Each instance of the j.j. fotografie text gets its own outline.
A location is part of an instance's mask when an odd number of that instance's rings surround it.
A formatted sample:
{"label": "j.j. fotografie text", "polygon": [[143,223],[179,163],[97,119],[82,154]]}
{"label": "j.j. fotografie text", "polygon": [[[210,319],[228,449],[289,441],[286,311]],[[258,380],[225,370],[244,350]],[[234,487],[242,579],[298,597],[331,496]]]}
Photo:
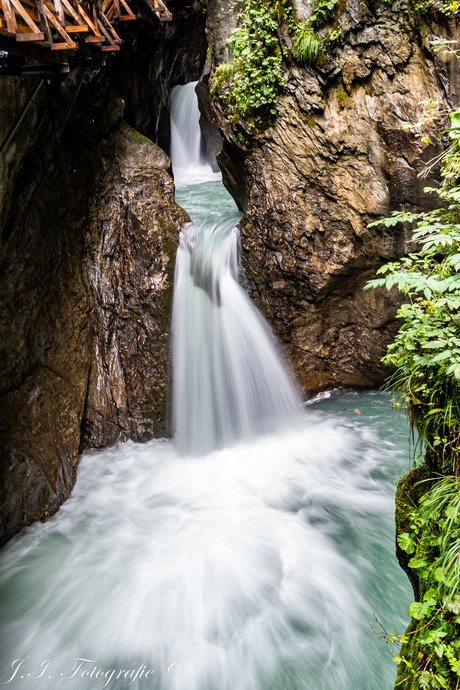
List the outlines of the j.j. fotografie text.
{"label": "j.j. fotografie text", "polygon": [[129,669],[106,669],[98,667],[95,659],[75,658],[72,668],[62,671],[57,669],[57,658],[46,660],[40,663],[38,668],[32,668],[32,664],[28,662],[30,656],[13,660],[9,677],[0,679],[0,685],[6,685],[18,679],[36,680],[42,678],[52,679],[53,674],[63,680],[78,679],[89,680],[87,679],[98,680],[103,683],[97,686],[102,689],[108,687],[111,680],[122,679],[126,680],[126,686],[132,685],[138,679],[151,679],[155,671],[149,668],[145,662],[137,668]]}

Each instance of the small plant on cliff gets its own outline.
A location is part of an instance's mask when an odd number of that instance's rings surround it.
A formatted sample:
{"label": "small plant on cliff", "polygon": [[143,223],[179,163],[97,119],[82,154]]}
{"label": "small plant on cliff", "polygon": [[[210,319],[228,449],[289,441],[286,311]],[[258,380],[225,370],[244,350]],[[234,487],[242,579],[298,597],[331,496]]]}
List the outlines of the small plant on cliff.
{"label": "small plant on cliff", "polygon": [[318,28],[322,26],[335,17],[339,4],[339,0],[317,0],[314,6],[310,19],[311,23]]}
{"label": "small plant on cliff", "polygon": [[301,22],[296,26],[292,54],[296,60],[310,64],[324,59],[324,52],[321,37],[315,31],[310,22]]}
{"label": "small plant on cliff", "polygon": [[210,92],[213,97],[215,97],[219,91],[220,93],[224,84],[230,84],[233,78],[234,70],[233,63],[223,63],[216,68],[210,87]]}
{"label": "small plant on cliff", "polygon": [[423,15],[429,14],[430,13],[446,15],[448,17],[454,17],[460,13],[460,3],[456,0],[412,0],[412,4],[415,11]]}

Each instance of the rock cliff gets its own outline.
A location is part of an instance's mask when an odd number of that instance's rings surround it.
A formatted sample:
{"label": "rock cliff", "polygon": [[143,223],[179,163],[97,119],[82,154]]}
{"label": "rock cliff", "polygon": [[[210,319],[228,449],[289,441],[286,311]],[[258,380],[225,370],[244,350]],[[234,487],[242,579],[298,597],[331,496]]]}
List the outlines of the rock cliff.
{"label": "rock cliff", "polygon": [[[397,294],[362,290],[379,266],[407,251],[405,230],[367,229],[367,224],[397,208],[426,209],[432,202],[422,188],[438,184],[436,167],[427,179],[418,178],[426,163],[441,150],[434,137],[429,147],[401,128],[404,121],[417,121],[423,111],[423,101],[441,101],[449,108],[457,105],[460,85],[458,62],[453,56],[432,53],[429,40],[435,36],[458,37],[457,23],[439,25],[420,16],[406,0],[399,0],[390,5],[380,2],[358,3],[348,0],[334,20],[342,35],[329,49],[329,59],[318,67],[302,65],[291,57],[292,41],[285,26],[280,27],[280,42],[286,46],[283,73],[284,84],[278,100],[278,114],[255,133],[241,117],[231,124],[232,109],[220,100],[210,100],[215,119],[225,139],[219,158],[225,184],[245,214],[241,222],[242,257],[248,288],[255,303],[267,317],[282,342],[302,389],[308,392],[335,386],[377,386],[389,374],[380,362],[384,348],[396,332]],[[222,15],[224,0],[209,0],[207,32],[212,54],[203,74],[200,92],[202,101],[218,65],[230,60],[226,39],[236,23],[235,15]],[[313,3],[295,2],[296,17],[307,20]],[[445,128],[446,121],[441,119],[437,132]]]}
{"label": "rock cliff", "polygon": [[101,448],[126,439],[145,440],[164,433],[167,416],[167,391],[169,375],[169,325],[174,259],[180,229],[189,218],[174,202],[174,186],[169,158],[160,148],[122,122],[126,99],[110,83],[111,70],[97,70],[86,74],[71,114],[68,109],[84,72],[78,68],[68,75],[38,82],[37,78],[3,77],[0,82],[0,129],[2,142],[32,94],[33,101],[20,128],[0,156],[1,243],[0,248],[0,341],[1,345],[0,404],[1,544],[34,519],[47,519],[69,495],[75,480],[79,449]]}
{"label": "rock cliff", "polygon": [[170,161],[164,152],[125,125],[115,133],[112,143],[115,156],[97,195],[91,200],[90,217],[85,240],[86,266],[93,309],[94,334],[81,449],[102,448],[128,438],[139,441],[165,435],[167,419],[167,388],[169,377],[169,330],[175,257],[179,230],[188,219],[184,211],[174,204],[174,185],[170,172]]}

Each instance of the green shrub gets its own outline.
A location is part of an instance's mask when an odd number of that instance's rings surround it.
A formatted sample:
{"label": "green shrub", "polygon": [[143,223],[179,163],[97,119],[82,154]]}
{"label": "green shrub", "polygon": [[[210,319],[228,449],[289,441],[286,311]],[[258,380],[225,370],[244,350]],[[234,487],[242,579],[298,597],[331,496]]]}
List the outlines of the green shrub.
{"label": "green shrub", "polygon": [[268,113],[276,114],[277,95],[279,90],[284,84],[281,72],[282,56],[278,38],[278,25],[288,0],[279,0],[275,3],[268,0],[244,0],[244,6],[238,16],[239,26],[233,31],[228,43],[234,53],[234,84],[233,93],[236,115],[260,117]]}
{"label": "green shrub", "polygon": [[[408,300],[397,312],[403,323],[382,361],[398,368],[391,382],[396,388],[396,405],[403,403],[428,450],[424,466],[427,490],[414,507],[406,506],[405,522],[410,524],[410,530],[398,535],[398,545],[412,557],[407,565],[417,571],[421,598],[410,606],[409,613],[413,620],[405,635],[389,638],[404,643],[400,655],[395,659],[398,664],[397,687],[402,690],[460,688],[460,308],[460,110],[451,114],[450,145],[443,155],[442,168],[443,184],[441,188],[425,190],[438,197],[440,208],[424,213],[394,212],[391,217],[375,223],[391,227],[399,223],[416,224],[413,236],[416,251],[379,269],[380,278],[370,281],[366,287],[398,287]],[[433,109],[416,126],[430,124],[435,116]],[[440,49],[439,41],[434,50]]]}

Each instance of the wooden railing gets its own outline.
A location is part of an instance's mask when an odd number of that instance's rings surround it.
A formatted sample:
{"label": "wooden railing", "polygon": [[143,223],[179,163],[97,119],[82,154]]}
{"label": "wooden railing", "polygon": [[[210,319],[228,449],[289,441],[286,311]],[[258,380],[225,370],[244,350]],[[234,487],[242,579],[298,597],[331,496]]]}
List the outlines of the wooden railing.
{"label": "wooden railing", "polygon": [[[39,46],[53,50],[72,50],[78,48],[77,41],[95,45],[102,51],[118,51],[122,41],[114,25],[118,28],[121,23],[146,18],[130,7],[130,0],[0,0],[0,30],[15,38],[19,42],[33,42]],[[155,14],[160,21],[170,21],[173,17],[162,0],[142,0],[144,12]]]}

